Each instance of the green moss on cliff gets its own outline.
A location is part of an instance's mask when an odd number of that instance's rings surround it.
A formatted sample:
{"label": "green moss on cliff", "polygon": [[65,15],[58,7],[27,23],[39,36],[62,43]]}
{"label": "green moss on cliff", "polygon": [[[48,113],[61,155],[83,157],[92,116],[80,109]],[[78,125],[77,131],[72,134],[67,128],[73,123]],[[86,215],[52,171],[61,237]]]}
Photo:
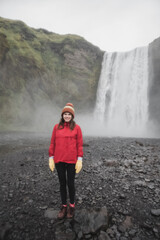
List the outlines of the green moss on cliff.
{"label": "green moss on cliff", "polygon": [[82,110],[88,107],[93,107],[95,98],[98,80],[99,78],[103,53],[100,49],[94,46],[79,36],[67,34],[68,35],[61,35],[49,32],[43,29],[34,29],[29,27],[21,21],[16,21],[0,18],[0,90],[1,94],[0,99],[1,102],[0,109],[3,113],[3,120],[17,119],[21,119],[19,110],[22,109],[23,100],[24,98],[29,110],[28,117],[30,119],[30,113],[34,111],[37,105],[44,99],[56,105],[63,106],[65,101],[73,101],[80,110]]}

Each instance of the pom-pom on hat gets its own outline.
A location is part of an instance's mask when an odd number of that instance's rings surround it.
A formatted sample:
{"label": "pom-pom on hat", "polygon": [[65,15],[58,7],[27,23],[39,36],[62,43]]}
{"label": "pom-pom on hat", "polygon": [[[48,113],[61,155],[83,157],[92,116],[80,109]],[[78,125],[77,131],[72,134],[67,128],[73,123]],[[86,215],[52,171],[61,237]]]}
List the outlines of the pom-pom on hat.
{"label": "pom-pom on hat", "polygon": [[62,113],[68,112],[72,114],[73,115],[73,119],[75,114],[75,113],[73,104],[71,103],[67,103],[65,107],[63,108],[61,116],[62,115],[64,114]]}

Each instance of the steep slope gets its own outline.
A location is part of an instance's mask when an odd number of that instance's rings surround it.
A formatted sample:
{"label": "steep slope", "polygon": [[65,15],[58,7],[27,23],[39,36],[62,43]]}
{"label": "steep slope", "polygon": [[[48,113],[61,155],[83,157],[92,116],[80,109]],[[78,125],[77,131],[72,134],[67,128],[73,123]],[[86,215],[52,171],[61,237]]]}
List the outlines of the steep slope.
{"label": "steep slope", "polygon": [[73,101],[77,108],[81,111],[94,106],[96,91],[101,68],[103,53],[99,48],[94,46],[81,37],[74,35],[60,35],[41,29],[34,29],[29,27],[21,21],[14,21],[2,18],[0,18],[0,102],[1,122],[11,121],[15,120],[20,122],[30,118],[38,106],[48,104],[61,107],[68,101]]}

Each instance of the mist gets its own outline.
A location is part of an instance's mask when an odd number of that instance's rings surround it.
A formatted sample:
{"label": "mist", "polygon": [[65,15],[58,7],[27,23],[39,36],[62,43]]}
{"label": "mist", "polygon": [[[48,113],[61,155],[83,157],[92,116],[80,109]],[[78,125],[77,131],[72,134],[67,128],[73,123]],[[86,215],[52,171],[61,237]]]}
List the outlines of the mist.
{"label": "mist", "polygon": [[[27,91],[23,93],[23,98],[21,95],[20,99],[16,98],[16,102],[13,101],[11,109],[17,108],[16,113],[12,111],[12,118],[10,121],[10,131],[24,131],[38,133],[42,135],[46,134],[50,137],[55,124],[59,123],[61,117],[61,113],[63,108],[67,102],[72,102],[74,106],[75,110],[75,121],[81,128],[84,136],[99,137],[120,137],[151,138],[159,138],[160,136],[159,123],[148,117],[144,129],[141,125],[137,127],[137,125],[131,126],[130,124],[126,125],[125,121],[121,117],[111,118],[108,125],[108,114],[107,110],[102,118],[102,114],[96,111],[96,106],[97,98],[95,98],[95,102],[93,108],[83,109],[79,109],[78,105],[74,104],[74,99],[69,98],[68,100],[66,96],[63,105],[62,102],[58,104],[54,101],[46,98],[44,98],[43,94],[36,89],[35,90],[32,84],[27,89],[32,89],[32,93],[36,93],[36,97],[35,95],[34,98],[29,97],[31,93]],[[147,110],[149,113],[149,105],[147,105]],[[122,72],[124,76],[125,74],[124,68]],[[129,68],[127,66],[127,74]],[[104,104],[107,104],[106,99]],[[34,82],[34,80],[31,81]],[[61,96],[58,97],[61,98]],[[107,108],[107,106],[104,107]]]}
{"label": "mist", "polygon": [[[114,125],[107,126],[105,118],[102,123],[95,115],[95,109],[88,109],[88,111],[85,110],[84,113],[82,111],[78,111],[78,106],[75,105],[75,122],[80,126],[82,130],[83,136],[96,137],[107,137],[111,138],[114,137],[124,137],[131,138],[129,137],[140,138],[159,138],[160,136],[159,132],[157,131],[158,125],[156,126],[155,122],[152,121],[148,121],[146,131],[138,129],[133,129],[129,128],[127,129],[125,125]],[[59,123],[61,117],[61,113],[64,106],[60,107],[57,106],[53,103],[44,104],[44,102],[38,104],[34,110],[30,107],[26,102],[27,111],[23,111],[23,110],[19,113],[21,117],[19,124],[18,125],[16,120],[12,122],[12,131],[19,131],[32,132],[36,134],[42,135],[46,134],[50,137],[55,124]]]}

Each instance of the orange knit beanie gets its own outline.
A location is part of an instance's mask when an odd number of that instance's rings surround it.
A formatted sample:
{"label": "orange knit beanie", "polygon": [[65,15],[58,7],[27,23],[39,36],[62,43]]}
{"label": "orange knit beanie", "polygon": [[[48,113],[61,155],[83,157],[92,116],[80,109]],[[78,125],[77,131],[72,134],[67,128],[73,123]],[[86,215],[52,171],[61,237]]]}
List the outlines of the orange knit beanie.
{"label": "orange knit beanie", "polygon": [[75,114],[74,107],[72,103],[67,103],[66,105],[62,110],[61,116],[62,115],[64,114],[62,113],[68,112],[72,114],[74,119]]}

